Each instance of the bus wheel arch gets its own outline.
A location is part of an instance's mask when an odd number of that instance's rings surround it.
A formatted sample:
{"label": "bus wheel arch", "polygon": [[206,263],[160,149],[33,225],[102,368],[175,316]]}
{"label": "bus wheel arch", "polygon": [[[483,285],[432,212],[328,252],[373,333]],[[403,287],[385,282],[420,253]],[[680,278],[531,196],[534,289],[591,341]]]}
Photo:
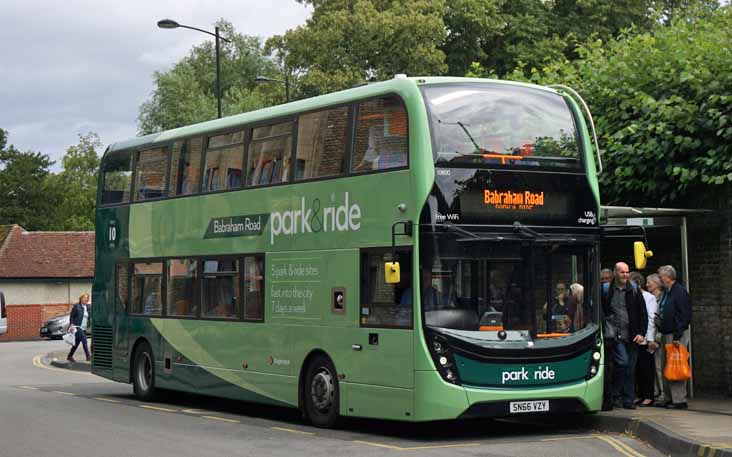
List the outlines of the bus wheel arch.
{"label": "bus wheel arch", "polygon": [[331,357],[324,350],[317,349],[310,352],[301,366],[299,380],[299,406],[304,418],[316,426],[327,428],[335,427],[340,419],[340,392],[337,372]]}
{"label": "bus wheel arch", "polygon": [[144,338],[139,338],[135,343],[131,352],[130,363],[130,381],[133,385],[134,394],[141,400],[146,401],[151,401],[156,397],[155,376],[155,361],[152,347],[148,341]]}

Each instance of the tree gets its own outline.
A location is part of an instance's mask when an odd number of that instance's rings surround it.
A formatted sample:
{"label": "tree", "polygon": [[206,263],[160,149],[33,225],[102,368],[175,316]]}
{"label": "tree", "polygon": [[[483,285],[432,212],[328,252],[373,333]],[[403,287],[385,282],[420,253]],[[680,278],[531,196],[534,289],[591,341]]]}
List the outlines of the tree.
{"label": "tree", "polygon": [[[719,188],[732,184],[732,60],[726,47],[719,44],[732,41],[732,6],[715,10],[696,10],[693,15],[677,17],[670,26],[658,27],[651,33],[629,35],[607,42],[597,41],[577,48],[581,58],[573,62],[562,60],[533,71],[530,80],[542,84],[561,82],[577,89],[589,104],[597,125],[606,171],[601,178],[603,201],[612,204],[645,204],[649,202],[690,206],[717,195]],[[525,80],[523,68],[510,75],[512,79]]]}
{"label": "tree", "polygon": [[14,146],[7,143],[8,135],[7,131],[0,129],[0,194],[2,198],[0,202],[0,224],[18,224],[29,230],[47,230],[53,223],[53,216],[58,203],[58,195],[52,183],[48,178],[50,166],[54,163],[47,155],[32,151],[24,152],[18,151]]}
{"label": "tree", "polygon": [[449,71],[450,75],[463,76],[468,72],[472,63],[476,62],[484,68],[486,74],[502,77],[510,73],[519,66],[527,71],[564,58],[573,60],[579,57],[576,51],[578,45],[585,43],[591,38],[610,41],[629,29],[634,33],[647,32],[680,16],[688,16],[689,12],[712,11],[719,5],[715,0],[493,0],[451,0],[444,19],[448,30],[448,38],[442,48],[448,56]]}
{"label": "tree", "polygon": [[52,175],[49,179],[55,180],[54,186],[58,189],[61,197],[52,229],[57,230],[94,230],[95,222],[95,208],[98,174],[100,159],[97,151],[102,146],[99,136],[95,133],[91,132],[84,135],[79,134],[79,141],[77,145],[70,146],[62,159],[63,170],[57,175]]}
{"label": "tree", "polygon": [[[155,88],[150,99],[142,104],[138,118],[138,128],[141,135],[174,128],[217,118],[215,44],[211,41],[207,41],[202,44],[193,47],[189,54],[167,71],[155,72],[154,77]],[[222,109],[224,115],[233,114],[269,106],[281,100],[278,88],[256,86],[255,79],[256,75],[269,75],[277,73],[277,69],[264,53],[260,38],[238,34],[232,25],[222,19],[218,23],[221,35],[231,42],[220,42]]]}
{"label": "tree", "polygon": [[445,38],[445,26],[443,20],[445,0],[432,1],[426,0],[399,1],[381,0],[297,0],[313,7],[313,12],[306,24],[267,41],[267,50],[274,52],[283,59],[284,70],[297,77],[297,89],[299,96],[310,96],[347,88],[359,83],[388,79],[399,73],[412,74],[443,74],[447,69],[444,52],[439,48]]}

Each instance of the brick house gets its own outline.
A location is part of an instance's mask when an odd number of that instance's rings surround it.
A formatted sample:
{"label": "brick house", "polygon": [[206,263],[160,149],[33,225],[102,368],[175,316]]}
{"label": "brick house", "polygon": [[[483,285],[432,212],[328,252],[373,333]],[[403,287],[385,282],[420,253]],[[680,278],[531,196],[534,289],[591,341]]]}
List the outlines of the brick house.
{"label": "brick house", "polygon": [[41,324],[51,317],[67,313],[83,292],[91,293],[94,270],[94,232],[29,232],[18,225],[0,226],[0,288],[4,293],[7,305],[8,333],[0,336],[0,340],[38,338]]}

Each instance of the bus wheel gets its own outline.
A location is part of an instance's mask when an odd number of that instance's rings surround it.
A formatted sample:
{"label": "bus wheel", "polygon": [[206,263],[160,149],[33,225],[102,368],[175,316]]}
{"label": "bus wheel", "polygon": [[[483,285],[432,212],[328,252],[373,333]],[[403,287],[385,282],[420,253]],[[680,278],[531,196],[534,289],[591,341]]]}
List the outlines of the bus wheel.
{"label": "bus wheel", "polygon": [[337,377],[334,365],[329,358],[323,355],[319,355],[309,364],[306,377],[305,392],[305,412],[308,419],[316,426],[328,428],[334,427],[337,423],[339,418],[339,390]]}
{"label": "bus wheel", "polygon": [[150,347],[147,343],[143,343],[136,349],[133,361],[133,374],[132,378],[134,394],[142,401],[150,401],[154,399],[155,395],[155,380],[154,359],[152,351]]}

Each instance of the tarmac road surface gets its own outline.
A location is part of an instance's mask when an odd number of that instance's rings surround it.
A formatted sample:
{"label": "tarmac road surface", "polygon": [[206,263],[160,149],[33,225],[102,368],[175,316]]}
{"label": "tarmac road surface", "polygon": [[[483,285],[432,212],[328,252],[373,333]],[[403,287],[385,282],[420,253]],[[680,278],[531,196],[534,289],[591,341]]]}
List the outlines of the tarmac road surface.
{"label": "tarmac road surface", "polygon": [[395,454],[467,456],[593,456],[656,457],[662,455],[643,442],[624,435],[599,433],[553,417],[522,421],[484,420],[414,424],[367,420],[349,420],[338,430],[319,429],[304,424],[296,410],[190,395],[174,394],[158,403],[142,403],[133,396],[131,385],[111,382],[88,373],[60,369],[38,362],[44,354],[66,349],[65,343],[58,341],[0,342],[0,456],[33,457],[92,454],[110,456],[200,457],[204,455],[229,456],[321,456],[325,455],[357,457]]}

